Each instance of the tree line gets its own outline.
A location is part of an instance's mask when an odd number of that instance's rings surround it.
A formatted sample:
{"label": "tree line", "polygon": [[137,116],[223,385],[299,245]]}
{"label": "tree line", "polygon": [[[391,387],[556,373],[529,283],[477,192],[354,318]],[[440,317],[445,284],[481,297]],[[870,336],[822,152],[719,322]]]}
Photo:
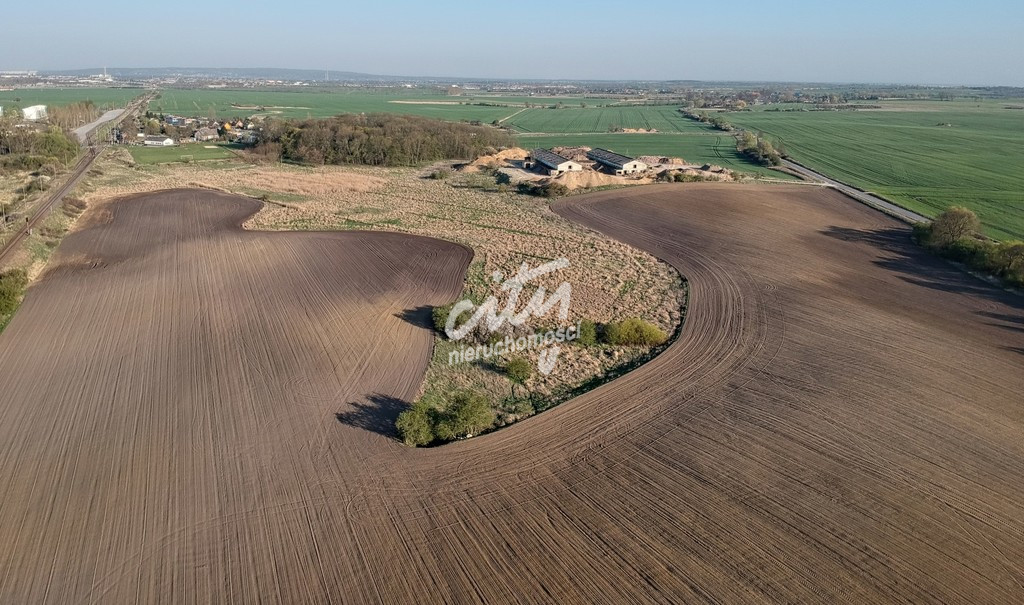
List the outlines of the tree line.
{"label": "tree line", "polygon": [[919,223],[914,226],[914,240],[940,256],[962,263],[975,270],[1000,278],[1006,284],[1017,287],[1024,287],[1024,242],[1017,240],[998,242],[985,238],[981,233],[981,224],[974,212],[964,207],[953,206],[939,214],[932,223]]}
{"label": "tree line", "polygon": [[265,157],[309,164],[358,164],[378,166],[410,166],[447,159],[473,159],[502,147],[512,147],[515,141],[507,132],[489,127],[430,119],[421,117],[383,114],[345,115],[322,119],[309,119],[301,121],[267,120],[261,129],[254,153]]}
{"label": "tree line", "polygon": [[[784,152],[778,149],[769,141],[763,137],[746,130],[741,130],[737,140],[737,150],[755,162],[765,166],[780,166]],[[693,120],[708,124],[713,128],[727,132],[733,132],[737,130],[732,124],[727,121],[719,114],[711,115],[706,111],[696,111],[689,109],[678,110],[686,117]]]}

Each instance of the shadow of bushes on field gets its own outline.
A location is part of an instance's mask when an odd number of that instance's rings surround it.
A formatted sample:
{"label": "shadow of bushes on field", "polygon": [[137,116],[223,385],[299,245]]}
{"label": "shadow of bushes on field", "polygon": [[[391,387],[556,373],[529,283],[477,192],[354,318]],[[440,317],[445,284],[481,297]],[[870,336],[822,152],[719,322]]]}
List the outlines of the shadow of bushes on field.
{"label": "shadow of bushes on field", "polygon": [[[959,265],[936,256],[926,249],[913,242],[908,229],[897,227],[869,230],[832,226],[820,232],[827,236],[845,241],[852,241],[871,245],[881,254],[873,263],[878,266],[899,274],[898,278],[907,283],[939,291],[975,296],[998,302],[1014,309],[1024,309],[1024,298],[969,273]],[[1020,321],[1014,316],[999,314],[1003,321]]]}
{"label": "shadow of bushes on field", "polygon": [[433,307],[426,305],[410,309],[407,309],[395,314],[396,317],[416,327],[433,330],[433,321],[432,317]]}
{"label": "shadow of bushes on field", "polygon": [[377,393],[366,396],[366,402],[349,402],[350,410],[343,412],[336,413],[336,419],[343,424],[357,428],[377,433],[390,438],[398,438],[395,423],[399,414],[410,406],[402,399]]}

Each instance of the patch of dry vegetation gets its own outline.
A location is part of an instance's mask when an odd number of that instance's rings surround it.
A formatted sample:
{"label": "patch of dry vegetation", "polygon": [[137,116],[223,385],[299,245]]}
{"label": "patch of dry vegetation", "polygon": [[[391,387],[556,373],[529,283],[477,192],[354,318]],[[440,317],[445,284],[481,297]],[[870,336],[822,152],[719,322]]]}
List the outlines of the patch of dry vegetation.
{"label": "patch of dry vegetation", "polygon": [[[570,262],[569,267],[536,280],[551,293],[564,280],[573,285],[570,322],[585,318],[603,323],[634,317],[646,318],[671,335],[680,323],[684,297],[684,283],[674,270],[651,255],[567,221],[553,213],[544,200],[515,193],[506,187],[488,186],[487,175],[454,173],[449,179],[429,179],[430,172],[408,168],[328,167],[309,168],[279,164],[245,164],[238,162],[213,162],[136,167],[120,154],[102,157],[103,176],[89,179],[81,194],[90,202],[121,195],[186,186],[196,186],[249,195],[255,190],[267,192],[267,197],[298,195],[302,201],[268,204],[244,226],[256,230],[387,230],[434,237],[461,243],[473,249],[475,255],[467,276],[464,295],[479,302],[492,293],[504,302],[499,285],[488,278],[496,271],[512,275],[524,261],[532,267],[565,256]],[[510,382],[500,368],[485,362],[448,366],[447,355],[454,343],[439,341],[423,387],[426,393],[473,389],[487,393],[497,405],[499,425],[534,412],[518,400],[510,400]],[[535,372],[524,385],[535,396],[549,397],[600,377],[614,367],[629,363],[646,354],[650,348],[601,345],[592,347],[563,346],[558,364],[549,376]],[[554,314],[539,322],[555,323]],[[530,361],[536,368],[536,352]],[[529,290],[520,300],[528,300]]]}

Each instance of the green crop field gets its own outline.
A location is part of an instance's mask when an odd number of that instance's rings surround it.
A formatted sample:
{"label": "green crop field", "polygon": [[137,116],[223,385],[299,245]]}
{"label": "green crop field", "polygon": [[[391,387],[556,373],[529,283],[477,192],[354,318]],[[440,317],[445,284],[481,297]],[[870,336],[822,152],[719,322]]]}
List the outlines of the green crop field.
{"label": "green crop field", "polygon": [[144,165],[190,161],[201,161],[231,159],[237,156],[231,149],[235,146],[223,144],[197,143],[192,144],[163,147],[132,146],[128,148],[136,163]]}
{"label": "green crop field", "polygon": [[740,172],[774,178],[791,180],[796,178],[785,173],[767,168],[753,163],[737,152],[735,138],[725,133],[719,135],[707,134],[683,134],[610,133],[597,134],[518,135],[520,146],[530,149],[539,147],[548,148],[559,146],[581,146],[606,148],[629,156],[651,155],[673,157],[679,157],[693,164],[715,164]]}
{"label": "green crop field", "polygon": [[[904,101],[882,101],[883,110],[831,111],[750,111],[726,113],[726,119],[738,126],[765,133],[769,139],[782,143],[793,158],[831,177],[875,193],[929,217],[954,204],[968,206],[979,214],[989,235],[1001,239],[1024,239],[1024,111],[1019,100]],[[682,117],[675,106],[632,106],[607,98],[464,95],[450,96],[436,90],[331,88],[290,90],[232,89],[163,90],[150,106],[151,111],[217,118],[240,117],[258,114],[291,118],[324,117],[345,113],[394,113],[457,121],[501,122],[516,132],[523,147],[570,145],[608,148],[630,155],[659,155],[681,157],[693,163],[713,163],[744,172],[787,179],[786,175],[758,166],[736,152],[733,137]],[[141,89],[73,88],[0,90],[0,106],[59,105],[89,99],[101,107],[119,106],[142,93]],[[133,151],[140,163],[180,160],[184,147],[169,149],[140,149]],[[228,150],[197,150],[195,160],[226,157]],[[654,129],[658,133],[612,133],[614,129]],[[766,108],[803,109],[806,105],[793,105]]]}
{"label": "green crop field", "polygon": [[677,106],[618,106],[581,108],[577,106],[567,105],[561,109],[541,108],[528,109],[507,120],[504,124],[524,133],[606,133],[617,128],[656,130],[660,132],[695,132],[700,130],[699,126],[679,114]]}
{"label": "green crop field", "polygon": [[171,90],[162,90],[160,96],[150,103],[150,111],[162,113],[173,113],[199,117],[246,117],[252,115],[265,115],[286,118],[328,117],[341,114],[381,112],[423,116],[453,121],[474,120],[489,123],[520,111],[520,107],[500,107],[474,105],[481,102],[496,103],[500,101],[454,97],[424,91],[328,90],[305,90],[293,91],[205,89],[195,90]]}
{"label": "green crop field", "polygon": [[144,90],[136,88],[78,88],[56,89],[42,88],[40,89],[18,89],[6,91],[0,91],[0,107],[8,107],[16,105],[22,108],[33,105],[61,106],[80,101],[91,100],[98,107],[102,109],[124,106],[127,102],[143,94]]}
{"label": "green crop field", "polygon": [[733,124],[763,132],[772,140],[781,142],[794,159],[833,178],[872,192],[924,215],[933,216],[952,205],[963,205],[976,211],[990,236],[1000,239],[1024,239],[1024,109],[1006,109],[1022,102],[971,101],[939,102],[883,102],[884,110],[796,112],[753,111],[728,113],[724,117]]}

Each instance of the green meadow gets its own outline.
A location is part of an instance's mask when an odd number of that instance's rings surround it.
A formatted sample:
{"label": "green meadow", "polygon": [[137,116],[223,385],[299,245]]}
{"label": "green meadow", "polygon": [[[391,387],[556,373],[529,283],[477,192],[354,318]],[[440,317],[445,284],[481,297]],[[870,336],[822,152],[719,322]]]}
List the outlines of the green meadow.
{"label": "green meadow", "polygon": [[831,177],[876,194],[924,215],[933,216],[952,205],[962,205],[976,211],[989,235],[998,239],[1024,239],[1024,111],[1020,102],[972,101],[883,102],[883,110],[789,112],[757,111],[728,113],[724,117],[733,124],[764,133],[771,140],[782,144],[794,160]]}

